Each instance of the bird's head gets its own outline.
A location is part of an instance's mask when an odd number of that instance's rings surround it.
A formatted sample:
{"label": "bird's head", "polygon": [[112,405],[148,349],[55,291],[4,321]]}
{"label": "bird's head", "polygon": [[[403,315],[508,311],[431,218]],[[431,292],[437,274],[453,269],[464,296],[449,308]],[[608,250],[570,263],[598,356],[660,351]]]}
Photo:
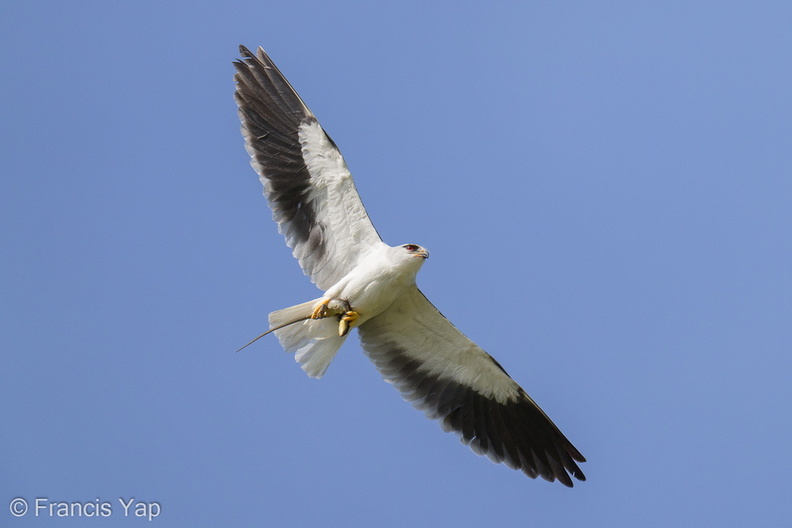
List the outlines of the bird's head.
{"label": "bird's head", "polygon": [[418,245],[414,244],[405,244],[400,247],[410,256],[413,257],[419,257],[426,260],[429,256],[429,252],[424,248]]}
{"label": "bird's head", "polygon": [[418,272],[428,257],[428,251],[422,247],[414,244],[406,244],[397,246],[387,246],[387,261],[392,268],[394,273],[399,274],[405,274],[415,276]]}

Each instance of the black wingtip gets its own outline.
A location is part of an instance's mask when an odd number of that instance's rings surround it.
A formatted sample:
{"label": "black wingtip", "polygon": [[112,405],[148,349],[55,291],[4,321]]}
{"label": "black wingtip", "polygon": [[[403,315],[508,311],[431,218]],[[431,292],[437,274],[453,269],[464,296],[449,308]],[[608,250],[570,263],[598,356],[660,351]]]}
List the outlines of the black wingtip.
{"label": "black wingtip", "polygon": [[253,58],[254,56],[252,52],[244,45],[240,44],[239,47],[239,51],[240,55],[245,56],[243,57]]}

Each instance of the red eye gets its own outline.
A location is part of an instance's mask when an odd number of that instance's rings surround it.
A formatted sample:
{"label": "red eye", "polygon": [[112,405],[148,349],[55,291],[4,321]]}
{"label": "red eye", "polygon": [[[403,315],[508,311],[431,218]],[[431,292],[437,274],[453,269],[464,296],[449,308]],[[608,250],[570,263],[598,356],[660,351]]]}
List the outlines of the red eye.
{"label": "red eye", "polygon": [[411,252],[414,252],[418,250],[419,248],[419,246],[412,244],[408,244],[404,246],[402,246],[406,249]]}

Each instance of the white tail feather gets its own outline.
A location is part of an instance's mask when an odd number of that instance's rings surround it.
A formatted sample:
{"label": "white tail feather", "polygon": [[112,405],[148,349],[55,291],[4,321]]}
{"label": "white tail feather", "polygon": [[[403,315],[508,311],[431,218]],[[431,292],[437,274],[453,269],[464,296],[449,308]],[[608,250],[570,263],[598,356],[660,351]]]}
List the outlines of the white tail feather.
{"label": "white tail feather", "polygon": [[308,376],[314,378],[321,378],[346,338],[338,336],[338,321],[336,317],[329,317],[322,319],[305,319],[310,315],[320,298],[304,303],[273,312],[269,316],[270,328],[283,327],[274,331],[281,344],[286,351],[295,354],[295,359]]}

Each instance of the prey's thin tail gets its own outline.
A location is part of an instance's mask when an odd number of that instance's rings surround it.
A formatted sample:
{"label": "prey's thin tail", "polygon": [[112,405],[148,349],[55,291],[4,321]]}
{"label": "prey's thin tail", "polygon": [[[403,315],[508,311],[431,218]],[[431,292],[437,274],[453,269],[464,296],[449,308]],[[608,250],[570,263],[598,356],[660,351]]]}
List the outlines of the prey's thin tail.
{"label": "prey's thin tail", "polygon": [[320,299],[316,299],[273,312],[269,316],[270,329],[260,335],[236,351],[238,352],[242,350],[268,334],[276,331],[296,323],[311,319],[313,308]]}
{"label": "prey's thin tail", "polygon": [[252,340],[237,350],[236,353],[244,349],[257,341],[263,337],[277,330],[279,330],[293,324],[310,319],[311,319],[310,313],[309,315],[289,322],[284,323],[276,327],[270,329]]}

